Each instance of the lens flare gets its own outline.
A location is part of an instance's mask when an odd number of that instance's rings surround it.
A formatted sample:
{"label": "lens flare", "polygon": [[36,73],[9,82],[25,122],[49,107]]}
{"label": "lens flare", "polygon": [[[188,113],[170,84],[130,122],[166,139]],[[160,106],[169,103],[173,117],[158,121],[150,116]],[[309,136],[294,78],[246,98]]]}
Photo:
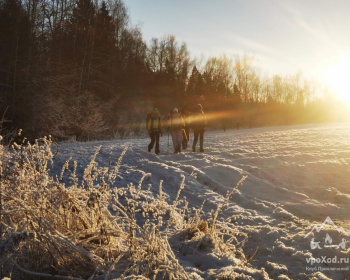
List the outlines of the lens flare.
{"label": "lens flare", "polygon": [[331,91],[335,93],[336,97],[343,102],[350,104],[350,81],[349,77],[350,69],[350,57],[340,57],[342,58],[334,59],[328,66],[325,70],[323,75],[324,81],[328,86],[331,90]]}

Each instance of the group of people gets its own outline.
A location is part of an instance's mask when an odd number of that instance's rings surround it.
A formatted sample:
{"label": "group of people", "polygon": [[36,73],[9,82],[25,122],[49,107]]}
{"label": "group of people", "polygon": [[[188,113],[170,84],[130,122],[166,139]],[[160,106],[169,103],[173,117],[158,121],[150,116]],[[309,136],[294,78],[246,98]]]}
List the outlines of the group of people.
{"label": "group of people", "polygon": [[[181,110],[174,108],[170,111],[166,121],[165,126],[171,134],[174,149],[174,153],[181,153],[181,148],[186,150],[190,139],[190,129],[192,129],[194,137],[193,138],[192,151],[195,152],[197,143],[199,138],[199,151],[204,152],[203,144],[204,140],[204,134],[207,123],[206,115],[205,115],[201,104],[198,104],[192,108],[184,108]],[[162,127],[163,127],[159,110],[155,108],[146,116],[146,126],[151,139],[151,141],[148,146],[148,153],[152,150],[155,144],[155,153],[160,154],[159,143],[159,138],[163,135]]]}

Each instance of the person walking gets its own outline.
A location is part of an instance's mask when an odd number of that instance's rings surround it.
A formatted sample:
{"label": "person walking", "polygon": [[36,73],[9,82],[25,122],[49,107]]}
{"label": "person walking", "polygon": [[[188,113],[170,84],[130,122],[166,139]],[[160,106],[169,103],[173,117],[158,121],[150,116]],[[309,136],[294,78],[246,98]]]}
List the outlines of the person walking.
{"label": "person walking", "polygon": [[174,148],[174,153],[181,153],[181,147],[183,139],[183,135],[184,121],[177,108],[175,108],[170,112],[169,117],[169,126],[172,139]]}
{"label": "person walking", "polygon": [[157,108],[154,108],[153,111],[148,114],[147,113],[146,122],[146,127],[150,136],[151,141],[148,146],[148,152],[151,152],[155,143],[155,153],[158,155],[160,153],[159,144],[159,139],[161,135],[162,137],[162,130],[161,125],[160,114]]}
{"label": "person walking", "polygon": [[190,112],[187,107],[188,106],[184,106],[181,110],[181,115],[183,119],[184,123],[184,128],[182,131],[183,133],[182,148],[185,149],[187,148],[189,140],[190,125],[189,120],[190,122]]}
{"label": "person walking", "polygon": [[200,147],[200,152],[204,152],[203,144],[204,140],[204,134],[207,123],[206,115],[205,115],[201,104],[197,104],[194,109],[193,112],[191,119],[191,125],[194,135],[194,136],[192,149],[194,153],[196,150],[196,145],[199,137]]}

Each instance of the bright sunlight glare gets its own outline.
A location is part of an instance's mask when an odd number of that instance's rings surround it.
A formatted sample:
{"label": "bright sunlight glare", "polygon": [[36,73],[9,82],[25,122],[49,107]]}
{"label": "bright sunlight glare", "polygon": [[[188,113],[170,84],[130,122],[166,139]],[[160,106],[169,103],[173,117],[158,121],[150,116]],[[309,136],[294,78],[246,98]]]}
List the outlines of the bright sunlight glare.
{"label": "bright sunlight glare", "polygon": [[336,94],[337,98],[346,103],[350,105],[350,79],[349,75],[350,71],[350,57],[342,57],[335,60],[330,63],[325,70],[323,75],[324,83]]}

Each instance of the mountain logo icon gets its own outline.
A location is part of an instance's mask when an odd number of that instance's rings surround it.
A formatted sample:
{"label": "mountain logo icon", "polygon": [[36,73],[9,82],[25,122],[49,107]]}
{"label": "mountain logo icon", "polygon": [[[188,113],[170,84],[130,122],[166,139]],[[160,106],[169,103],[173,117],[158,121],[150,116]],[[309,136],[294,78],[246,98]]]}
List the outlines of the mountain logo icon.
{"label": "mountain logo icon", "polygon": [[330,225],[335,229],[341,234],[343,234],[347,236],[350,236],[342,227],[337,227],[329,216],[325,219],[325,220],[320,226],[316,225],[314,225],[311,231],[304,236],[304,238],[306,238],[315,231],[318,233],[322,230],[323,230],[326,225]]}
{"label": "mountain logo icon", "polygon": [[[313,250],[319,250],[323,248],[333,248],[339,250],[345,250],[347,241],[345,238],[342,238],[340,243],[337,243],[333,245],[333,240],[331,236],[327,233],[325,238],[324,240],[324,244],[321,248],[321,241],[318,241],[313,237],[310,242],[310,248]],[[310,232],[305,235],[304,238],[306,238],[310,235],[315,231],[318,233],[326,227],[326,224],[334,228],[339,234],[349,236],[349,234],[341,227],[337,227],[329,216],[325,219],[325,220],[320,226],[318,225],[314,225]]]}

